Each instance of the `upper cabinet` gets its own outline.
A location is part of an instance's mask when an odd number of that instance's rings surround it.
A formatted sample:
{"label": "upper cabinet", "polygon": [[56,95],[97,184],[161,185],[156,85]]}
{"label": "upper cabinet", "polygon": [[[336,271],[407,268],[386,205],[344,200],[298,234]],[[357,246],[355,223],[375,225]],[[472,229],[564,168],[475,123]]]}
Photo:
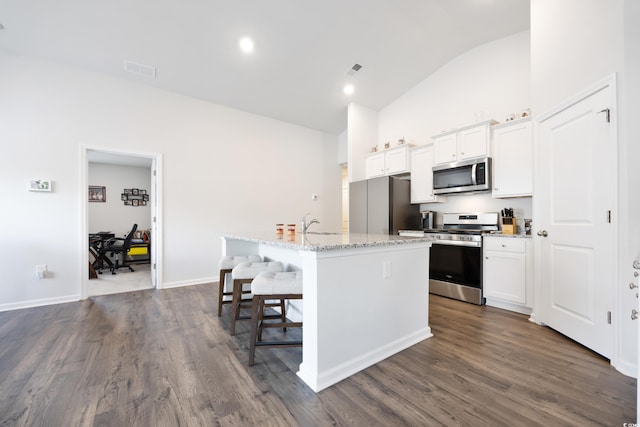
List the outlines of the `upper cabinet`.
{"label": "upper cabinet", "polygon": [[485,157],[489,156],[490,150],[490,126],[497,123],[491,119],[458,129],[442,133],[432,137],[434,144],[434,160],[435,164],[444,164],[468,159]]}
{"label": "upper cabinet", "polygon": [[412,149],[410,154],[411,174],[411,203],[415,204],[420,203],[445,202],[447,197],[441,196],[433,195],[433,174],[432,170],[434,163],[434,146],[431,144]]}
{"label": "upper cabinet", "polygon": [[532,125],[530,117],[529,117],[497,125],[492,127],[492,139],[491,148],[493,155],[493,197],[500,198],[532,196],[533,188],[533,158]]}
{"label": "upper cabinet", "polygon": [[409,152],[409,146],[406,145],[398,147],[392,148],[385,151],[368,155],[365,160],[366,177],[367,179],[381,176],[407,173],[410,171]]}

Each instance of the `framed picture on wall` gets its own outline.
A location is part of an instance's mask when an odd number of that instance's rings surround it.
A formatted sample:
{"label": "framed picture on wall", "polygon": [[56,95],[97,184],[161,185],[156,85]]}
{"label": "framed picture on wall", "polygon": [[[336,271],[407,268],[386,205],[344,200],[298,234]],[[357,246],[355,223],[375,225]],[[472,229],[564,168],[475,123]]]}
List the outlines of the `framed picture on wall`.
{"label": "framed picture on wall", "polygon": [[139,201],[138,199],[134,199],[133,201],[132,199],[132,206],[139,206]]}
{"label": "framed picture on wall", "polygon": [[102,186],[89,186],[88,201],[91,202],[106,202],[106,187]]}
{"label": "framed picture on wall", "polygon": [[135,188],[132,188],[131,190],[131,194],[134,195],[139,195],[139,189]]}

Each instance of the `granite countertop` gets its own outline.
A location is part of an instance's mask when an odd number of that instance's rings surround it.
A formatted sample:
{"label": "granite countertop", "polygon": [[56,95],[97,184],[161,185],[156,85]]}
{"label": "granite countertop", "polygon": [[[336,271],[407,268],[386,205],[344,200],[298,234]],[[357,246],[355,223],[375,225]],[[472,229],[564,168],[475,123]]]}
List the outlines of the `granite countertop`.
{"label": "granite countertop", "polygon": [[257,232],[241,232],[221,233],[222,237],[299,250],[312,251],[325,251],[371,247],[399,245],[415,243],[432,242],[435,238],[432,236],[412,237],[393,235],[349,233],[308,233],[304,235],[297,233],[293,236],[286,234],[278,236],[275,232]]}
{"label": "granite countertop", "polygon": [[503,234],[500,232],[496,232],[498,233],[491,233],[483,234],[483,237],[495,237],[514,238],[520,238],[531,239],[533,235],[515,234]]}

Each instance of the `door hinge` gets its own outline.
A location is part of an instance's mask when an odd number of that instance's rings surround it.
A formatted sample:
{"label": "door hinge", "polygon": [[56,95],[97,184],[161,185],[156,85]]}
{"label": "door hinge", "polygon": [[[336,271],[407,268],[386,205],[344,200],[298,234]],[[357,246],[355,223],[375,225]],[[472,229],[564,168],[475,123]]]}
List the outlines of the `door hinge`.
{"label": "door hinge", "polygon": [[153,222],[156,223],[156,218],[154,215],[153,220]]}
{"label": "door hinge", "polygon": [[610,223],[611,223],[611,210],[608,210],[607,213],[607,222]]}
{"label": "door hinge", "polygon": [[152,268],[155,270],[156,268],[156,263],[154,263]]}
{"label": "door hinge", "polygon": [[153,170],[152,175],[153,173],[154,178],[155,177],[157,173],[156,170]]}
{"label": "door hinge", "polygon": [[[607,313],[607,323],[610,324],[612,323],[612,313],[613,312],[609,311]],[[155,269],[155,264],[154,267]]]}
{"label": "door hinge", "polygon": [[610,109],[608,108],[606,108],[602,110],[597,113],[603,113],[603,111],[606,115],[606,122],[609,123],[610,123]]}

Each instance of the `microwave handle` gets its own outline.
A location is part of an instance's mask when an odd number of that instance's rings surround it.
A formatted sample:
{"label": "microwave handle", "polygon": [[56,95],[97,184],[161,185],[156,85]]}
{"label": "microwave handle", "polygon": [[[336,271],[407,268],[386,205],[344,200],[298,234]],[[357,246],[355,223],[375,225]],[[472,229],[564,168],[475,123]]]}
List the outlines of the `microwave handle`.
{"label": "microwave handle", "polygon": [[477,185],[477,179],[476,175],[477,163],[474,163],[472,166],[471,172],[472,178],[472,183],[474,186]]}

